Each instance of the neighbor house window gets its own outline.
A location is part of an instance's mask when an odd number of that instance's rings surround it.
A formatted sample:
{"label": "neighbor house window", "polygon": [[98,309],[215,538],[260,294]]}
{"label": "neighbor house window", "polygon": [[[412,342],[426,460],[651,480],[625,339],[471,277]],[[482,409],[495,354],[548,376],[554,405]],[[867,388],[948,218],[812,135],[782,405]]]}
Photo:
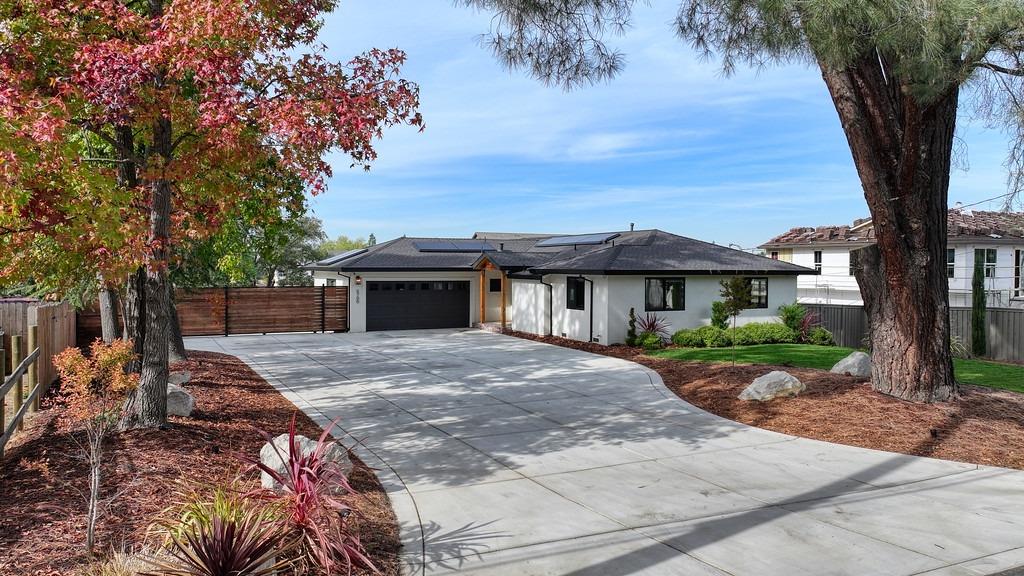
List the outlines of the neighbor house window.
{"label": "neighbor house window", "polygon": [[747,280],[751,288],[751,298],[749,308],[768,308],[768,278],[749,278]]}
{"label": "neighbor house window", "polygon": [[585,310],[585,297],[584,293],[585,285],[585,280],[581,277],[568,277],[566,280],[566,308],[574,310]]}
{"label": "neighbor house window", "polygon": [[646,278],[646,284],[645,311],[672,311],[685,309],[685,278]]}
{"label": "neighbor house window", "polygon": [[984,277],[989,278],[996,278],[997,250],[993,248],[986,249],[975,249],[975,259],[981,259],[984,263]]}
{"label": "neighbor house window", "polygon": [[946,253],[947,255],[946,261],[947,277],[950,278],[955,278],[955,249],[947,249]]}
{"label": "neighbor house window", "polygon": [[814,261],[814,269],[819,272],[823,271],[822,270],[822,251],[818,250],[819,251],[814,251],[813,255]]}
{"label": "neighbor house window", "polygon": [[333,278],[329,278],[327,279],[326,280],[326,286],[331,287],[336,286],[337,280]]}
{"label": "neighbor house window", "polygon": [[779,260],[779,252],[777,251],[771,251],[770,254],[771,259],[775,260]]}
{"label": "neighbor house window", "polygon": [[1024,296],[1024,250],[1017,249],[1015,253],[1014,284],[1015,296],[1019,297]]}
{"label": "neighbor house window", "polygon": [[848,275],[852,277],[855,276],[855,264],[854,266],[855,259],[852,252],[848,254],[849,258]]}
{"label": "neighbor house window", "polygon": [[489,292],[501,292],[502,288],[502,283],[500,278],[493,278],[489,280]]}

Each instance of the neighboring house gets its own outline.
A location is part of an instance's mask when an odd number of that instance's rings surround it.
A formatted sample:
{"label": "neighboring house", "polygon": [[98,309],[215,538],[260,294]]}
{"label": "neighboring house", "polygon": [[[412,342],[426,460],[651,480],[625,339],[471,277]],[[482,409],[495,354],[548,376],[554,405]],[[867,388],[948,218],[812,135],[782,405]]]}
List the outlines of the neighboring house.
{"label": "neighboring house", "polygon": [[464,327],[493,322],[525,332],[610,344],[624,342],[630,308],[640,317],[651,311],[669,320],[672,330],[709,324],[711,303],[719,299],[720,279],[741,275],[750,278],[755,301],[740,317],[740,322],[774,319],[779,305],[796,300],[796,277],[814,270],[657,230],[564,236],[477,232],[472,238],[399,238],[367,248],[340,254],[308,266],[316,285],[350,285],[350,322],[353,331]]}
{"label": "neighboring house", "polygon": [[[951,306],[970,306],[972,280],[975,258],[985,258],[985,287],[990,307],[1024,307],[1024,213],[977,211],[955,208],[948,211],[948,236],[945,262],[934,263],[945,268],[949,279],[950,301]],[[806,303],[863,304],[850,262],[850,251],[873,243],[875,238],[871,219],[859,219],[851,225],[794,228],[760,246],[770,257],[815,269],[820,274],[801,276],[798,280],[798,301]]]}

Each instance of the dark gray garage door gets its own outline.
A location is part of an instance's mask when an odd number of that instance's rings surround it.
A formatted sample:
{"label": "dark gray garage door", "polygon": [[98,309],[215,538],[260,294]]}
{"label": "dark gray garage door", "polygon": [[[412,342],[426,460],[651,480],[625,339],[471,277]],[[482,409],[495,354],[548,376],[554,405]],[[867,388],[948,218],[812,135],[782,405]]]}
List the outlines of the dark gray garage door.
{"label": "dark gray garage door", "polygon": [[367,331],[468,327],[470,310],[470,283],[466,281],[434,281],[430,282],[367,282]]}

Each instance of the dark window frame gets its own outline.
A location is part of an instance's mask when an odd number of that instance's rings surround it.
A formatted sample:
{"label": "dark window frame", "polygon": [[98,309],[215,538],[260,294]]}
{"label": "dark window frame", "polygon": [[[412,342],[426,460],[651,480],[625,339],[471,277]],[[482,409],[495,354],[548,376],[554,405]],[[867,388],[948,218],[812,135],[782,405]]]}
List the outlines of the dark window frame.
{"label": "dark window frame", "polygon": [[1024,296],[1024,250],[1019,249],[1015,249],[1015,266],[1014,283],[1015,297],[1020,297]]}
{"label": "dark window frame", "polygon": [[[769,286],[768,277],[751,277],[745,279],[751,288],[751,298],[750,303],[747,309],[768,309],[769,293]],[[755,295],[753,286],[755,281],[759,282],[763,282],[763,295]],[[763,296],[763,303],[761,300]]]}
{"label": "dark window frame", "polygon": [[586,301],[585,294],[585,289],[586,283],[584,278],[580,277],[566,277],[566,309],[571,310],[585,310]]}
{"label": "dark window frame", "polygon": [[332,278],[329,278],[325,279],[325,286],[328,287],[333,287],[337,285],[337,279]]}
{"label": "dark window frame", "polygon": [[947,278],[955,278],[955,273],[956,251],[954,248],[947,248],[946,253],[946,264]]}
{"label": "dark window frame", "polygon": [[[686,307],[686,277],[646,277],[644,283],[645,311],[650,312],[662,312],[685,311]],[[668,307],[667,298],[668,291],[666,285],[670,283],[678,283],[681,288],[681,307],[677,308]],[[658,282],[660,285],[661,303],[653,306],[649,299],[651,292],[649,287],[652,282]]]}
{"label": "dark window frame", "polygon": [[822,264],[823,254],[821,250],[814,250],[813,253],[814,265],[814,269],[818,272],[822,272]]}
{"label": "dark window frame", "polygon": [[[975,260],[980,256],[982,258],[983,266],[983,278],[996,278],[996,274],[998,263],[998,248],[977,248],[975,251]],[[990,263],[989,259],[990,254],[992,258]]]}
{"label": "dark window frame", "polygon": [[502,284],[501,278],[490,278],[489,281],[488,289],[490,293],[496,293],[501,292],[501,282]]}

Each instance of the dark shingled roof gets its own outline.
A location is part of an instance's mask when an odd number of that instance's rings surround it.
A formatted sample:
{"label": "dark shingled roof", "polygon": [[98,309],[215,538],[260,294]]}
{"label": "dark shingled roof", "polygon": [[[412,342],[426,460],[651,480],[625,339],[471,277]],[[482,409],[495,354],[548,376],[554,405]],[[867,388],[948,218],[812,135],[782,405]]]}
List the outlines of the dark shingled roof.
{"label": "dark shingled roof", "polygon": [[784,275],[815,274],[813,270],[733,249],[656,230],[620,232],[614,239],[602,244],[590,245],[538,247],[538,242],[551,236],[545,235],[519,235],[512,233],[477,234],[487,238],[497,250],[484,252],[422,252],[416,248],[416,242],[450,240],[443,238],[417,238],[403,237],[371,247],[364,253],[345,259],[331,266],[318,267],[314,269],[360,272],[381,271],[472,271],[485,259],[495,266],[511,272],[527,272],[531,274],[633,274],[656,273],[713,274],[780,274]]}
{"label": "dark shingled roof", "polygon": [[[948,210],[947,223],[948,236],[951,241],[974,239],[995,235],[1004,238],[1024,238],[1024,212],[1008,212],[974,211],[956,208]],[[852,226],[844,225],[837,226],[801,227],[794,228],[770,240],[760,247],[767,248],[814,244],[823,245],[851,244],[855,246],[869,245],[875,241],[874,230],[870,219],[864,218],[855,221]]]}

